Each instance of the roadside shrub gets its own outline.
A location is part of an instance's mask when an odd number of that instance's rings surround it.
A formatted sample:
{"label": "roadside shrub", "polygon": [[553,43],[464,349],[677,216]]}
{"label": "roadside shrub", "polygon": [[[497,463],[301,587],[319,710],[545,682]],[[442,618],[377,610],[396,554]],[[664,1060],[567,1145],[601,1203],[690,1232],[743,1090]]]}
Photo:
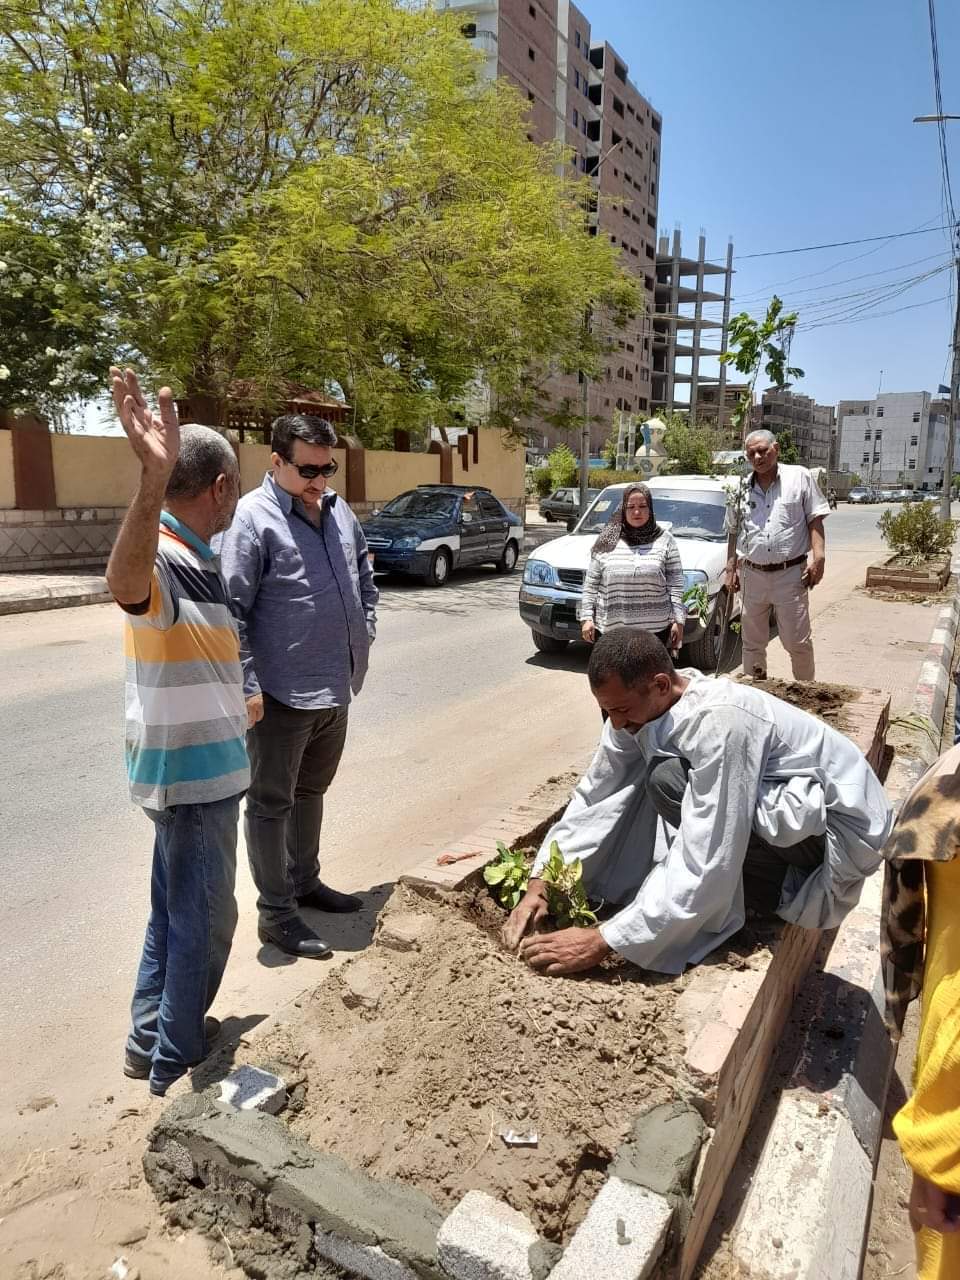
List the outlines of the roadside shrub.
{"label": "roadside shrub", "polygon": [[602,489],[608,485],[620,483],[642,483],[645,477],[640,473],[633,471],[595,468],[589,471],[588,484],[591,489]]}
{"label": "roadside shrub", "polygon": [[892,551],[903,558],[910,564],[919,564],[926,560],[942,558],[950,553],[955,539],[958,521],[941,519],[932,503],[920,501],[905,506],[895,513],[891,510],[885,511],[878,522],[878,526],[885,541]]}
{"label": "roadside shrub", "polygon": [[546,463],[552,482],[552,488],[569,487],[574,484],[578,471],[577,459],[569,447],[565,444],[559,444],[550,453],[547,458]]}
{"label": "roadside shrub", "polygon": [[545,466],[541,466],[533,472],[533,479],[534,489],[537,495],[542,498],[548,496],[552,491],[554,487],[551,472],[549,468]]}

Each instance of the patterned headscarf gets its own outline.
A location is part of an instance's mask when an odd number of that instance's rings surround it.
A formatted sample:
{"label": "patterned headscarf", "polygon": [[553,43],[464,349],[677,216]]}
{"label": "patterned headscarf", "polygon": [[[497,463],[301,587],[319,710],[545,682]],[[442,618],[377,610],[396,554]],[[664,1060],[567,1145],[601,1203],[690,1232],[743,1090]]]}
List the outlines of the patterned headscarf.
{"label": "patterned headscarf", "polygon": [[899,1037],[907,1005],[921,993],[926,943],[925,863],[952,861],[960,852],[960,747],[953,747],[927,771],[905,801],[883,854],[886,861],[881,924],[881,957],[885,990],[887,1027],[895,1039]]}
{"label": "patterned headscarf", "polygon": [[[628,546],[646,545],[654,541],[664,532],[656,523],[652,493],[646,484],[634,484],[625,489],[621,506],[610,518],[591,549],[591,554],[596,555],[614,550],[621,538]],[[643,526],[637,528],[630,525],[626,517],[626,507],[631,496],[638,493],[643,496],[649,504],[649,518]]]}

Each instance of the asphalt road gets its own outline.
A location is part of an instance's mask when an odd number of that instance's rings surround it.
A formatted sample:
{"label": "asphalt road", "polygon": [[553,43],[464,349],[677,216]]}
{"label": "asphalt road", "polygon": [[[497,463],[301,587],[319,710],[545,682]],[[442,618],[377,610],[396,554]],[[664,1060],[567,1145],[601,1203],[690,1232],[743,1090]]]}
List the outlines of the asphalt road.
{"label": "asphalt road", "polygon": [[[123,1107],[138,1105],[145,1086],[123,1080],[120,1069],[128,1002],[147,912],[151,834],[148,821],[128,802],[123,778],[121,620],[113,605],[0,617],[0,711],[0,865],[4,888],[0,908],[4,956],[0,977],[0,1143],[3,1161],[96,1129]],[[584,677],[586,650],[578,645],[559,658],[536,655],[516,608],[520,573],[504,578],[487,569],[460,574],[440,591],[381,578],[380,630],[367,683],[352,711],[347,750],[329,797],[322,852],[325,878],[337,887],[367,893],[369,905],[358,920],[316,919],[333,945],[349,952],[367,944],[377,909],[397,875],[420,858],[471,829],[583,755],[595,741],[600,721]],[[215,1013],[247,1028],[322,976],[323,962],[293,961],[256,943],[253,888],[241,849],[238,891],[242,920]],[[875,526],[880,507],[841,507],[829,520],[827,592],[847,595],[880,545]]]}

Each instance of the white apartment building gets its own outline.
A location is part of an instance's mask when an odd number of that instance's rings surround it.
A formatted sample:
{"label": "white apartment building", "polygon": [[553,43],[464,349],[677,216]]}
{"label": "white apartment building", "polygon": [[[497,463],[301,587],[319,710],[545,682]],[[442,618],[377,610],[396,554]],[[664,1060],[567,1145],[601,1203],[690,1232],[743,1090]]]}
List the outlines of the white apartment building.
{"label": "white apartment building", "polygon": [[943,413],[932,410],[930,393],[925,392],[883,393],[872,400],[841,401],[837,408],[837,463],[839,471],[859,475],[862,483],[879,487],[913,488],[936,492],[942,488],[945,456],[947,421]]}

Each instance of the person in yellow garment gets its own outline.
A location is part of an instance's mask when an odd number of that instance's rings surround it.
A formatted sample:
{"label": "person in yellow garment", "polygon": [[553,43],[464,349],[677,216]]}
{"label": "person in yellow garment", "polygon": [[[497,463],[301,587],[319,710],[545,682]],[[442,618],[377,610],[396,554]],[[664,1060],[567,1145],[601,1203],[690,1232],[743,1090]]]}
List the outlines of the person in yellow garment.
{"label": "person in yellow garment", "polygon": [[908,1000],[921,993],[922,1009],[913,1094],[894,1118],[893,1126],[905,1159],[913,1173],[909,1220],[917,1236],[918,1280],[956,1280],[960,1275],[960,910],[960,746],[944,754],[922,778],[905,803],[885,853],[890,855],[885,896],[883,950],[889,1020],[896,1028]]}

